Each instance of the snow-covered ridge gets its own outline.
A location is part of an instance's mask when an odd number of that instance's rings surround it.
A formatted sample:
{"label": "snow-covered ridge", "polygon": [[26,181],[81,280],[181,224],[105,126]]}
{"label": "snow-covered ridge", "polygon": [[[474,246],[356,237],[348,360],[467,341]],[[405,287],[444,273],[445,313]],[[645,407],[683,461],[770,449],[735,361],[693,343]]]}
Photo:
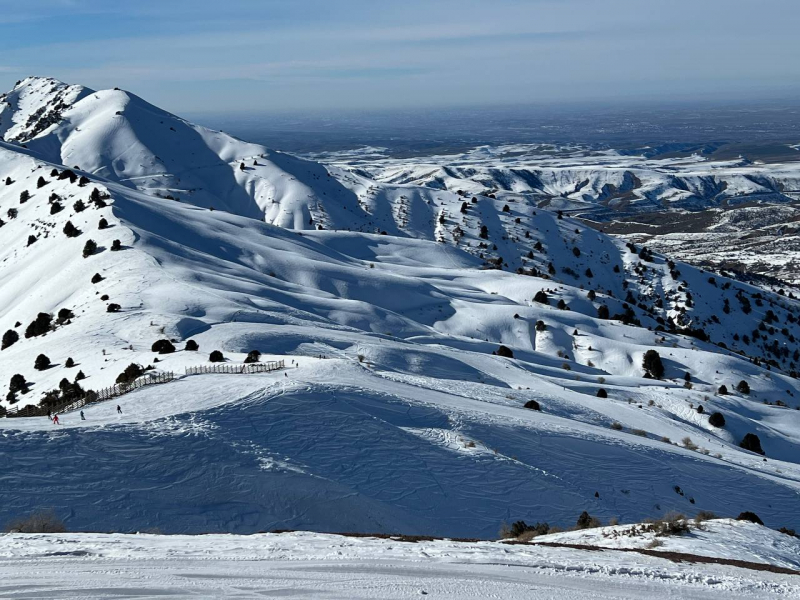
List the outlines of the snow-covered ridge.
{"label": "snow-covered ridge", "polygon": [[613,150],[599,151],[586,148],[553,148],[541,144],[517,146],[480,147],[463,154],[401,159],[384,157],[375,149],[345,153],[318,154],[313,157],[331,166],[365,176],[384,184],[421,186],[444,191],[462,190],[471,196],[492,193],[504,201],[513,200],[600,220],[611,220],[624,216],[668,210],[695,210],[754,202],[787,203],[800,199],[800,162],[764,165],[741,160],[709,161],[697,155],[662,158],[623,154]]}
{"label": "snow-covered ridge", "polygon": [[207,208],[212,207],[248,217],[265,218],[276,225],[302,229],[311,217],[310,208],[320,203],[324,195],[335,204],[334,217],[355,207],[353,195],[332,180],[322,166],[233,138],[227,134],[197,126],[152,105],[132,94],[118,89],[97,91],[44,78],[27,78],[0,99],[0,140],[25,145],[47,161],[82,170],[155,196],[179,200]]}
{"label": "snow-covered ridge", "polygon": [[[69,173],[60,154],[46,162],[47,140],[95,132],[94,128],[58,128],[39,133],[26,146],[0,142],[0,333],[17,332],[18,339],[0,351],[2,407],[34,404],[82,371],[84,390],[108,386],[132,362],[181,373],[185,366],[206,363],[214,349],[236,364],[252,349],[286,360],[289,370],[267,375],[202,375],[142,390],[121,398],[122,414],[106,403],[90,407],[83,422],[74,412],[63,416],[60,430],[43,418],[0,420],[0,434],[10,466],[0,485],[0,522],[39,506],[56,508],[74,528],[130,531],[156,527],[169,532],[254,531],[282,528],[495,537],[501,522],[519,519],[567,524],[586,508],[602,519],[639,520],[674,508],[688,513],[705,508],[727,517],[752,509],[771,527],[798,527],[800,385],[789,374],[799,333],[796,300],[639,251],[556,213],[484,196],[473,199],[450,193],[459,210],[449,212],[415,188],[377,191],[367,215],[406,225],[379,233],[332,228],[295,232],[231,210],[210,210],[199,202],[165,199],[107,172],[84,168],[98,159],[78,137],[73,150],[87,156]],[[316,163],[287,158],[287,162],[320,173],[315,198],[338,184]],[[643,356],[652,349],[662,356],[664,379],[644,378]],[[56,316],[64,308],[71,313],[43,331],[24,334],[40,312]],[[709,334],[713,343],[657,329],[659,320]],[[328,197],[324,203],[332,224],[357,210]],[[757,434],[766,456],[738,447],[746,434]],[[95,97],[92,92],[62,114],[76,119]],[[168,337],[179,351],[157,356],[151,344]],[[19,372],[28,384],[6,399],[10,379]],[[724,414],[723,428],[709,423],[713,412]],[[226,206],[209,186],[209,205]],[[109,91],[128,107],[141,101]],[[184,350],[189,339],[199,342],[200,351]],[[602,305],[619,318],[599,318]],[[236,161],[226,167],[236,176],[243,172]],[[435,222],[415,217],[435,210]],[[34,368],[41,353],[51,364]],[[533,400],[541,411],[524,408]]]}

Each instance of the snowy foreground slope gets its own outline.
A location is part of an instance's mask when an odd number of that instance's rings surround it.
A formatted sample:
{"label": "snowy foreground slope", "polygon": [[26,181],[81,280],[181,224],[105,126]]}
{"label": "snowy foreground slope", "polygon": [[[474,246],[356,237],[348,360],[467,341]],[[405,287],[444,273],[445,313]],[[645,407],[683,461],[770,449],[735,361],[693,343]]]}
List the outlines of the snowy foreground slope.
{"label": "snowy foreground slope", "polygon": [[[702,509],[727,517],[754,510],[768,526],[800,528],[800,386],[790,373],[798,367],[795,342],[800,336],[797,300],[627,248],[624,243],[546,210],[504,209],[487,196],[466,208],[463,236],[477,245],[454,243],[452,214],[436,220],[429,240],[426,221],[377,233],[275,227],[267,208],[251,217],[231,194],[193,178],[199,192],[168,200],[146,186],[134,186],[107,164],[108,120],[92,109],[95,92],[65,87],[65,108],[39,131],[7,127],[0,153],[0,332],[19,336],[0,353],[0,404],[5,411],[40,402],[46,394],[78,379],[84,390],[108,387],[131,362],[182,375],[185,367],[208,364],[210,351],[221,350],[229,364],[240,364],[251,349],[287,363],[286,371],[255,375],[196,375],[140,390],[113,401],[63,415],[58,428],[43,417],[0,419],[0,523],[37,508],[52,507],[72,530],[248,533],[276,529],[399,533],[494,538],[502,522],[523,520],[571,526],[584,509],[603,520],[630,522],[676,510],[692,515]],[[287,157],[285,164],[320,174],[311,187],[320,198],[342,188],[319,164]],[[643,356],[656,349],[664,363],[663,379],[644,378]],[[519,268],[487,269],[484,252],[517,257]],[[18,118],[38,96],[15,89],[8,97]],[[238,178],[241,142],[233,140],[234,154],[214,154]],[[320,203],[341,222],[357,209],[330,199]],[[47,330],[24,335],[41,312],[56,316]],[[738,446],[747,434],[758,435],[764,456]],[[150,345],[170,338],[179,351],[157,356]],[[259,175],[263,185],[293,178],[275,170]],[[153,142],[158,157],[178,156],[160,137]],[[6,396],[14,374],[24,375],[26,387]],[[156,109],[127,95],[129,105],[150,115]],[[152,123],[129,139],[130,149],[153,130]],[[724,414],[723,427],[708,422],[713,412]],[[424,193],[412,185],[407,191],[425,205]],[[709,341],[681,334],[705,331]],[[88,114],[102,125],[78,124]],[[183,349],[190,339],[200,344],[197,351]],[[105,142],[81,141],[96,132]],[[488,241],[480,237],[480,223],[487,224]],[[34,368],[41,353],[51,364]],[[197,129],[184,122],[173,133]],[[503,344],[514,357],[495,354]],[[24,89],[46,84],[34,79]],[[97,248],[83,252],[90,238]],[[524,408],[534,400],[542,410]]]}
{"label": "snowy foreground slope", "polygon": [[[575,548],[501,544],[494,542],[467,543],[444,540],[410,542],[306,533],[241,536],[224,535],[183,536],[67,534],[0,536],[0,570],[5,598],[50,597],[115,598],[143,597],[236,598],[275,598],[284,597],[401,599],[422,596],[447,599],[486,598],[522,599],[648,598],[796,598],[800,593],[800,575],[742,568],[726,564],[699,563],[683,558],[679,563],[659,556],[609,550],[584,550]],[[683,554],[701,547],[704,556],[725,556],[725,527],[736,530],[747,549],[746,557],[757,556],[763,564],[798,566],[798,543],[782,545],[768,529],[735,522],[708,523],[705,545],[686,538],[672,544]]]}

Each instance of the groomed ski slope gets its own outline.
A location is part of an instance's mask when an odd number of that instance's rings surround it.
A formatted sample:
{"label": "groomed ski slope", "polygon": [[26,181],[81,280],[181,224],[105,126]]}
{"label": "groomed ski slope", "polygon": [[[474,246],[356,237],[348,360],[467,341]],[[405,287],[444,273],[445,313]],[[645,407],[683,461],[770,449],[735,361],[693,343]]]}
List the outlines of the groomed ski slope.
{"label": "groomed ski slope", "polygon": [[[412,542],[306,533],[289,533],[274,535],[234,536],[230,535],[182,536],[77,534],[26,535],[16,534],[0,536],[0,573],[6,598],[73,597],[100,599],[127,598],[283,598],[402,599],[420,597],[451,599],[487,598],[551,600],[686,598],[699,599],[751,599],[796,598],[800,593],[799,576],[746,569],[723,564],[679,562],[642,554],[522,545],[507,545],[493,542],[467,543],[444,540]],[[758,555],[775,547],[777,533],[748,524],[717,522],[707,524],[706,536],[716,542],[708,557],[725,542],[725,534],[735,529],[751,555]],[[771,555],[775,562],[797,563],[797,544],[783,546],[783,556]],[[670,541],[679,551],[690,552],[696,548],[693,538]]]}
{"label": "groomed ski slope", "polygon": [[[609,429],[586,408],[586,424],[569,417],[524,410],[521,402],[536,394],[497,390],[502,378],[516,376],[501,363],[484,375],[495,383],[461,387],[456,380],[447,392],[416,380],[406,384],[354,362],[337,359],[300,359],[300,366],[268,375],[201,375],[137,391],[118,400],[123,414],[117,415],[113,401],[85,409],[86,422],[76,413],[65,414],[59,427],[42,418],[0,420],[4,452],[14,466],[0,477],[4,515],[19,515],[36,506],[54,508],[75,530],[130,531],[157,529],[165,533],[251,532],[278,529],[400,533],[495,538],[502,520],[545,520],[568,527],[585,508],[605,521],[616,516],[629,523],[671,510],[691,513],[703,509],[727,515],[753,509],[767,524],[797,527],[797,465],[742,457],[741,452],[719,443],[720,459]],[[563,407],[575,396],[564,393]]]}

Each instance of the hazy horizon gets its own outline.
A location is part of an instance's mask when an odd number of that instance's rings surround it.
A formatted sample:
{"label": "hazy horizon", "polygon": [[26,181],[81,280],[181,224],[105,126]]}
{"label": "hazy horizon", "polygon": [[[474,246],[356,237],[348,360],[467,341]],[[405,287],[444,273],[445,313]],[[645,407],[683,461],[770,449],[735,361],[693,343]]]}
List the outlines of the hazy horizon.
{"label": "hazy horizon", "polygon": [[111,5],[101,0],[31,0],[25,3],[0,0],[0,89],[9,89],[17,80],[34,74],[97,88],[122,87],[176,113],[220,112],[245,113],[309,110],[409,109],[574,103],[764,102],[776,98],[790,98],[800,90],[800,64],[797,60],[795,25],[800,17],[800,4],[789,0],[705,0],[655,0],[644,4],[635,0],[538,0],[369,2],[365,0],[324,1],[230,0],[223,5],[209,0],[158,2],[151,0]]}

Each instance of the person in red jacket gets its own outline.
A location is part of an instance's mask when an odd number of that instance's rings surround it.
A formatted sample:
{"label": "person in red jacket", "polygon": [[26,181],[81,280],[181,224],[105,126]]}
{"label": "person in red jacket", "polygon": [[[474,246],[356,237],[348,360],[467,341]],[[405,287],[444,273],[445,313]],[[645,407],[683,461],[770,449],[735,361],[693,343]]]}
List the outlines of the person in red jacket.
{"label": "person in red jacket", "polygon": [[57,414],[53,416],[53,423],[56,425],[60,424],[59,423],[59,418]]}

